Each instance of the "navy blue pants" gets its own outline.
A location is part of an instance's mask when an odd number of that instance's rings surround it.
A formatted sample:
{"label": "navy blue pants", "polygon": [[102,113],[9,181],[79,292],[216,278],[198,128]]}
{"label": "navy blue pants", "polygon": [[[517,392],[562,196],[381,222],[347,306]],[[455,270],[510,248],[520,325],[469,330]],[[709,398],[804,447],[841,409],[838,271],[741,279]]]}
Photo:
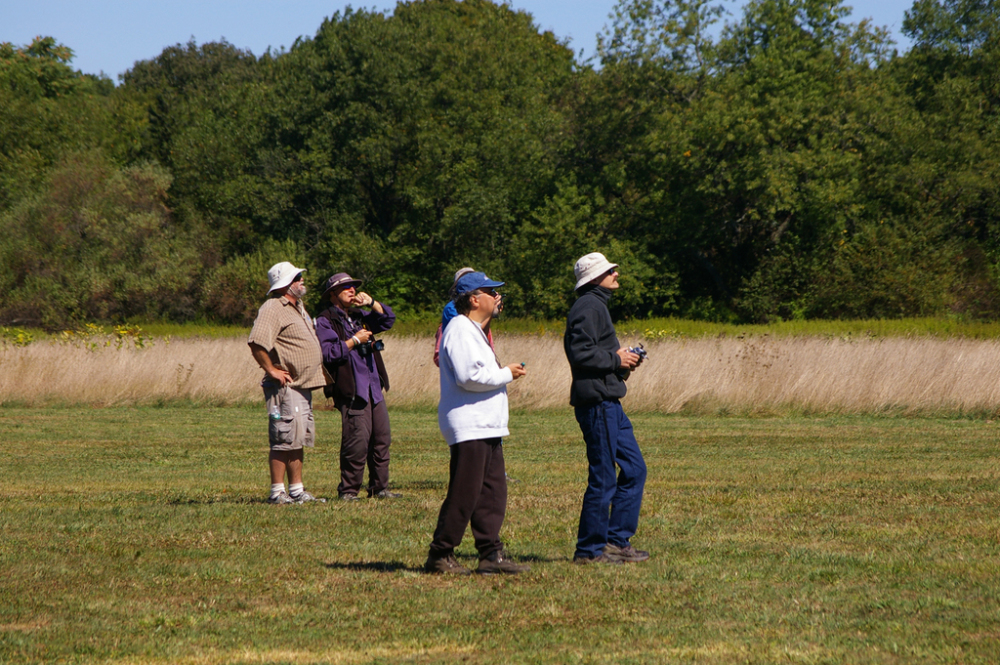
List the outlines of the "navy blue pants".
{"label": "navy blue pants", "polygon": [[628,545],[637,528],[647,470],[630,422],[618,400],[574,409],[586,443],[589,472],[588,485],[584,496],[579,525],[578,540],[575,556],[591,558],[599,555],[608,542],[620,547]]}

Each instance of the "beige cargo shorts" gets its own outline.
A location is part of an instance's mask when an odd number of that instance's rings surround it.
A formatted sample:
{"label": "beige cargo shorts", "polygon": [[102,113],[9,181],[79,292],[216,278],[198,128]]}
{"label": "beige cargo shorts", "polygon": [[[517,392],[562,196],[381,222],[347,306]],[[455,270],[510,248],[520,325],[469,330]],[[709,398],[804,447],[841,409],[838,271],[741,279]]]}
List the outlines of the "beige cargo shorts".
{"label": "beige cargo shorts", "polygon": [[314,446],[314,420],[311,403],[312,399],[312,391],[295,388],[288,386],[283,387],[276,383],[266,382],[262,384],[268,416],[269,426],[269,441],[271,450],[282,451],[290,451]]}

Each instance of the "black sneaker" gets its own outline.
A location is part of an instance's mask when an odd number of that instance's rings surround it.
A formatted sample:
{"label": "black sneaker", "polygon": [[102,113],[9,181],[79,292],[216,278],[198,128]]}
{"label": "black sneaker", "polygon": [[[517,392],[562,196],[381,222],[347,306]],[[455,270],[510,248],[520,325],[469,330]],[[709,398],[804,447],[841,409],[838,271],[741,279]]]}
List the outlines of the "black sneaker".
{"label": "black sneaker", "polygon": [[516,574],[530,571],[530,566],[526,565],[518,564],[509,559],[506,553],[502,551],[495,551],[486,557],[480,559],[476,572],[480,574],[494,574],[498,573],[509,574]]}
{"label": "black sneaker", "polygon": [[619,559],[614,559],[603,553],[602,553],[594,557],[588,557],[574,556],[573,562],[580,565],[597,564],[622,565],[623,561]]}
{"label": "black sneaker", "polygon": [[608,542],[604,549],[604,554],[610,558],[619,560],[623,563],[633,563],[647,561],[650,557],[649,552],[635,549],[630,543],[621,548]]}
{"label": "black sneaker", "polygon": [[471,571],[467,568],[459,563],[453,554],[442,556],[436,556],[430,553],[424,565],[424,571],[433,574],[458,575],[470,575]]}

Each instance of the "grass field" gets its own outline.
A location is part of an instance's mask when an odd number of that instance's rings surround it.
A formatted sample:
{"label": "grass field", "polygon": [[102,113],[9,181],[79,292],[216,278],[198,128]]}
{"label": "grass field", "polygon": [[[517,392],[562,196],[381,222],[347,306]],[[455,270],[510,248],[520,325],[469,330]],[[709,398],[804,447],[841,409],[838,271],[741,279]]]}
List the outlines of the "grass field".
{"label": "grass field", "polygon": [[[578,433],[569,410],[514,412],[506,452],[512,482],[504,537],[514,557],[532,564],[532,572],[515,578],[444,579],[419,573],[447,481],[447,453],[432,410],[391,410],[394,433],[392,478],[404,499],[280,507],[262,503],[266,489],[264,415],[259,408],[18,408],[0,407],[0,449],[6,462],[0,498],[0,663],[297,663],[997,663],[1000,656],[1000,470],[996,423],[984,420],[849,417],[757,419],[638,415],[633,418],[650,470],[636,545],[653,552],[650,562],[621,568],[577,567],[570,562],[586,466]],[[306,456],[306,486],[319,496],[335,495],[338,416],[323,410],[318,413],[318,448]],[[466,541],[459,558],[473,565],[473,547]]]}

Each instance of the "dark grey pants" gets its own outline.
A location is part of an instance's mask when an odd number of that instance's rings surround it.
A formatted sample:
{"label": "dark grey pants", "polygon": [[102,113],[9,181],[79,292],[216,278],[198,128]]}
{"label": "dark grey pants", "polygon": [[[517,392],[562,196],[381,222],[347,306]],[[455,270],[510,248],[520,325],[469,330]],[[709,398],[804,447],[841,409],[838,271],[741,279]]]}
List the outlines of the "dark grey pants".
{"label": "dark grey pants", "polygon": [[342,416],[342,434],[340,454],[341,481],[338,487],[338,494],[342,496],[346,494],[358,495],[364,479],[364,470],[366,462],[369,470],[368,494],[374,494],[388,488],[391,432],[385,399],[375,406],[356,397],[353,403],[337,403]]}
{"label": "dark grey pants", "polygon": [[430,551],[433,556],[447,556],[460,544],[467,526],[471,525],[476,547],[481,559],[502,548],[499,534],[504,520],[507,500],[507,487],[502,443],[500,438],[465,441],[450,446],[450,473],[448,491],[440,512]]}

